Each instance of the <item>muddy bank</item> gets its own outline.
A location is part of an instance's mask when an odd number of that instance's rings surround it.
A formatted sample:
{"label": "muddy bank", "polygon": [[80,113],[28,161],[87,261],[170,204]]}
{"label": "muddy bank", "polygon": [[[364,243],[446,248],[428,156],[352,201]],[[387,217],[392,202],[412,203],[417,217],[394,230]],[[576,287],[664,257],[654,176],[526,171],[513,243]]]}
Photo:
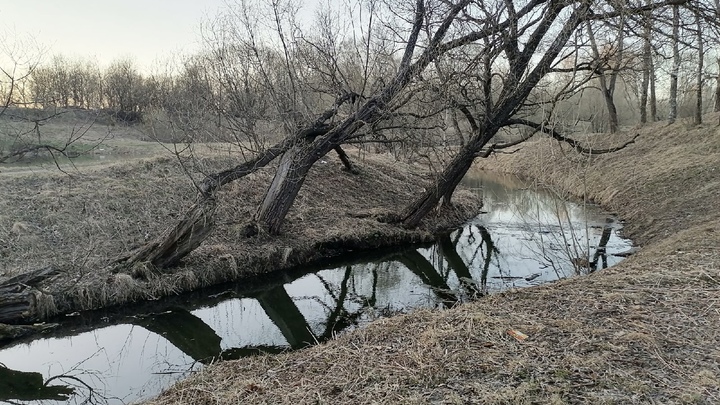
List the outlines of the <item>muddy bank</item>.
{"label": "muddy bank", "polygon": [[[323,345],[290,354],[250,358],[211,366],[166,392],[151,403],[479,403],[720,403],[720,312],[720,213],[714,208],[720,197],[720,134],[717,127],[689,128],[680,123],[669,127],[659,123],[641,130],[637,144],[615,154],[588,159],[544,140],[528,144],[518,153],[491,158],[478,165],[482,168],[517,173],[550,186],[559,193],[588,197],[607,206],[629,221],[628,231],[643,245],[641,251],[617,266],[589,276],[522,290],[503,293],[447,311],[424,311],[380,321]],[[598,146],[633,136],[634,132],[610,137],[604,135],[587,137]],[[508,331],[521,331],[527,338],[514,338]],[[717,115],[706,117],[708,122],[717,121]]]}
{"label": "muddy bank", "polygon": [[[480,204],[471,193],[457,192],[455,208],[431,215],[421,229],[407,230],[377,220],[401,209],[427,184],[429,174],[423,167],[403,164],[381,155],[354,156],[361,174],[353,175],[342,171],[340,162],[330,157],[313,167],[279,238],[261,235],[250,239],[241,235],[242,227],[253,214],[272,175],[272,170],[260,171],[220,192],[216,232],[172,274],[150,275],[144,280],[123,273],[112,273],[107,265],[113,259],[162,234],[192,204],[193,188],[182,167],[173,159],[160,157],[132,163],[113,165],[70,176],[60,173],[29,173],[3,177],[0,181],[8,192],[0,196],[0,204],[5,208],[0,218],[4,241],[1,252],[0,285],[5,284],[5,313],[0,312],[1,322],[24,322],[42,320],[54,314],[96,308],[171,295],[201,287],[272,271],[291,268],[351,251],[431,241],[437,232],[458,226],[478,213]],[[229,162],[227,158],[209,157],[191,167],[197,175]],[[39,269],[45,269],[46,277],[26,277]],[[144,270],[136,268],[127,270],[136,274]],[[23,307],[23,302],[30,302],[30,308]]]}

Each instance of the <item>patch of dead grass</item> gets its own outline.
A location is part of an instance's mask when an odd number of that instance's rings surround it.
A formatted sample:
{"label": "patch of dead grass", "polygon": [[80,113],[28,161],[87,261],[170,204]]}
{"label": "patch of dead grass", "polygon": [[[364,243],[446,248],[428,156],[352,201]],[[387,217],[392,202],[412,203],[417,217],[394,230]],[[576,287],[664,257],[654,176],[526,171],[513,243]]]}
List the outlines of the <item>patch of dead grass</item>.
{"label": "patch of dead grass", "polygon": [[[195,159],[181,163],[171,157],[161,156],[93,169],[71,176],[60,173],[18,173],[0,178],[0,187],[7,192],[0,194],[0,206],[4,207],[0,230],[8,230],[0,236],[0,281],[41,267],[52,266],[63,271],[62,275],[39,287],[54,295],[54,306],[46,308],[41,315],[95,308],[176,294],[201,287],[292,267],[344,253],[349,249],[358,250],[433,240],[435,229],[457,226],[480,211],[477,202],[471,195],[457,194],[457,211],[429,216],[427,229],[408,230],[378,221],[378,217],[402,209],[426,183],[428,172],[419,167],[397,162],[385,155],[370,155],[356,161],[360,175],[346,174],[335,156],[329,156],[311,170],[279,237],[259,236],[250,239],[240,235],[241,228],[254,214],[271,179],[273,170],[261,170],[221,190],[218,195],[217,228],[206,241],[170,274],[157,275],[139,265],[131,272],[147,274],[148,281],[129,281],[125,276],[110,274],[108,266],[111,259],[155,239],[176,223],[193,202],[195,191],[186,169],[198,179],[206,172],[237,164],[232,158],[198,152]],[[372,215],[357,215],[370,207]]]}

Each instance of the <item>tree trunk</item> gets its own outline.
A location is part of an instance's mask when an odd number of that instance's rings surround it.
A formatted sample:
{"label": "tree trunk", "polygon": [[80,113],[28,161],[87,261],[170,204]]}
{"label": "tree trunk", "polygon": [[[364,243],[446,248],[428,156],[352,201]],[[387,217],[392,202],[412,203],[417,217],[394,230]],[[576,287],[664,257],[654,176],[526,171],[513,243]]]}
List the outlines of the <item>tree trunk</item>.
{"label": "tree trunk", "polygon": [[654,66],[654,62],[651,57],[650,64],[650,102],[649,100],[650,106],[650,118],[651,122],[657,122],[657,109],[656,86],[656,80]]}
{"label": "tree trunk", "polygon": [[278,168],[256,216],[257,223],[265,228],[270,234],[275,235],[279,234],[281,226],[303,184],[309,170],[315,162],[322,154],[312,154],[311,145],[298,145],[284,153]]}
{"label": "tree trunk", "polygon": [[59,274],[59,270],[49,267],[19,275],[7,280],[0,285],[0,323],[16,323],[20,321],[28,321],[40,319],[45,316],[44,311],[40,302],[44,294],[49,301],[53,299],[44,293],[41,288],[36,288],[36,286],[47,279]]}
{"label": "tree trunk", "polygon": [[615,106],[612,93],[608,90],[603,92],[605,103],[608,111],[609,129],[609,133],[614,133],[618,131],[619,124],[616,106]]}
{"label": "tree trunk", "polygon": [[[215,194],[220,187],[254,172],[267,164],[289,148],[290,142],[286,140],[271,147],[253,159],[228,170],[208,175],[199,186],[199,200],[190,208],[181,221],[174,226],[170,231],[153,242],[149,243],[133,254],[115,261],[127,265],[142,262],[148,262],[157,268],[166,268],[175,265],[185,256],[198,247],[212,232],[214,225],[214,214],[216,206]],[[248,236],[253,233],[249,232]]]}
{"label": "tree trunk", "polygon": [[704,52],[701,19],[699,12],[696,16],[697,39],[698,43],[698,57],[697,78],[696,87],[697,85],[695,118],[694,123],[698,125],[702,124],[703,96],[703,91],[704,59]]}
{"label": "tree trunk", "polygon": [[717,58],[718,69],[718,73],[716,77],[716,85],[715,94],[714,107],[714,111],[716,112],[720,111],[720,58]]}
{"label": "tree trunk", "polygon": [[344,170],[350,173],[354,174],[358,174],[359,172],[354,165],[347,154],[340,145],[339,145],[334,148],[344,166]]}
{"label": "tree trunk", "polygon": [[[714,111],[716,112],[720,111],[720,72],[719,70],[717,77],[716,75],[716,85],[715,94]],[[720,70],[720,58],[718,58],[717,61],[719,69]]]}
{"label": "tree trunk", "polygon": [[452,193],[456,187],[470,168],[475,158],[475,148],[464,147],[446,167],[442,173],[437,176],[433,184],[423,192],[423,194],[410,205],[401,213],[400,220],[405,227],[412,228],[418,226],[421,221],[430,211],[436,207],[441,198],[447,198],[448,201]]}
{"label": "tree trunk", "polygon": [[166,268],[175,265],[184,257],[195,249],[204,241],[214,228],[214,213],[217,205],[214,197],[201,197],[200,201],[193,205],[184,218],[166,235],[160,241],[146,245],[126,261],[130,264],[140,262],[148,262],[157,268]]}
{"label": "tree trunk", "polygon": [[[615,105],[613,96],[615,79],[618,73],[614,73],[609,84],[605,75],[605,66],[598,65],[596,68],[597,69],[598,79],[600,85],[600,89],[604,99],[608,113],[609,132],[614,133],[618,131],[618,121],[617,110]],[[587,22],[587,30],[591,46],[595,60],[599,63],[606,64],[601,61],[601,57],[590,22]],[[620,35],[620,41],[622,41],[622,35]]]}
{"label": "tree trunk", "polygon": [[679,5],[673,5],[673,37],[672,41],[673,53],[673,64],[671,72],[670,83],[669,106],[669,111],[668,120],[671,125],[676,121],[677,115],[677,100],[678,78],[680,65],[679,42]]}
{"label": "tree trunk", "polygon": [[652,66],[651,29],[651,16],[649,12],[647,12],[645,18],[643,44],[643,65],[642,80],[640,96],[640,120],[641,124],[647,123],[647,109],[649,86]]}

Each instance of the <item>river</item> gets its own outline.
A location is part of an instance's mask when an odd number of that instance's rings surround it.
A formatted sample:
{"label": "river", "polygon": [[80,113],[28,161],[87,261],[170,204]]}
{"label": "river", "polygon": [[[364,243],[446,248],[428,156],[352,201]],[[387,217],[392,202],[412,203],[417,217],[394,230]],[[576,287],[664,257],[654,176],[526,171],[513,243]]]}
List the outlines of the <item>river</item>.
{"label": "river", "polygon": [[470,221],[463,228],[442,236],[432,245],[365,253],[234,284],[223,285],[151,303],[66,317],[60,326],[50,334],[0,347],[0,401],[32,400],[36,403],[95,403],[108,404],[131,403],[156,395],[163,389],[212,361],[301,348],[362,326],[376,319],[422,308],[446,308],[499,291],[527,287],[594,272],[618,263],[622,258],[616,255],[629,250],[632,243],[617,232],[623,227],[618,219],[593,205],[568,202],[550,192],[528,187],[515,179],[473,171],[464,180],[465,185],[483,196],[485,212]]}

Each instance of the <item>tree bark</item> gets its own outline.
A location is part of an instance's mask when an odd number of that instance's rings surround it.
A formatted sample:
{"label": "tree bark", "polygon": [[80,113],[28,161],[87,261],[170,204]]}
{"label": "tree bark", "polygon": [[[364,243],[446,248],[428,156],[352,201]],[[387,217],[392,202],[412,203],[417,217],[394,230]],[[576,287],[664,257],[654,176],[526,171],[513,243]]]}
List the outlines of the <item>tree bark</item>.
{"label": "tree bark", "polygon": [[[714,111],[716,112],[720,111],[720,71],[718,72],[716,78],[716,85],[715,94],[714,107]],[[718,69],[720,70],[720,62],[720,58],[717,59]]]}
{"label": "tree bark", "polygon": [[462,149],[436,178],[432,186],[428,188],[410,205],[400,214],[400,220],[405,227],[412,228],[417,227],[420,223],[437,205],[441,198],[445,198],[449,200],[452,193],[456,187],[470,168],[475,158],[475,152],[474,148],[466,148]]}
{"label": "tree bark", "polygon": [[654,62],[651,56],[650,65],[650,102],[649,100],[650,106],[650,118],[651,122],[657,122],[657,108],[656,85],[656,79],[654,67]]}
{"label": "tree bark", "polygon": [[256,221],[272,235],[279,235],[281,226],[304,182],[308,171],[319,157],[313,153],[309,144],[298,145],[284,153],[278,168],[256,216]]}
{"label": "tree bark", "polygon": [[669,106],[669,111],[668,120],[671,125],[676,121],[677,115],[677,101],[678,79],[680,65],[679,40],[679,5],[673,5],[673,36],[672,40],[673,54],[673,64],[671,72],[670,83]]}
{"label": "tree bark", "polygon": [[[166,268],[176,265],[181,259],[194,250],[207,238],[214,228],[214,213],[217,205],[214,197],[202,197],[199,201],[191,207],[183,219],[167,234],[158,241],[144,246],[126,261],[129,263],[148,262],[157,268]],[[144,276],[140,274],[135,276]]]}
{"label": "tree bark", "polygon": [[352,162],[347,154],[342,147],[339,145],[334,148],[344,166],[344,170],[350,173],[354,174],[358,174],[359,172]]}
{"label": "tree bark", "polygon": [[698,48],[698,58],[696,90],[696,101],[695,118],[694,123],[698,125],[702,124],[703,95],[704,71],[704,51],[701,18],[699,12],[696,16],[696,21]]}
{"label": "tree bark", "polygon": [[644,32],[643,37],[643,65],[642,80],[640,96],[640,120],[641,124],[646,124],[648,119],[647,112],[648,96],[652,66],[651,29],[651,15],[648,11],[645,16]]}
{"label": "tree bark", "polygon": [[716,77],[716,86],[715,93],[714,108],[714,112],[716,112],[720,111],[720,58],[717,58],[716,63],[717,61],[718,67],[718,73]]}
{"label": "tree bark", "polygon": [[47,279],[59,274],[58,270],[51,267],[48,267],[20,275],[7,280],[0,285],[0,323],[14,323],[25,320],[34,320],[40,317],[41,308],[38,307],[38,302],[44,293],[36,286]]}

